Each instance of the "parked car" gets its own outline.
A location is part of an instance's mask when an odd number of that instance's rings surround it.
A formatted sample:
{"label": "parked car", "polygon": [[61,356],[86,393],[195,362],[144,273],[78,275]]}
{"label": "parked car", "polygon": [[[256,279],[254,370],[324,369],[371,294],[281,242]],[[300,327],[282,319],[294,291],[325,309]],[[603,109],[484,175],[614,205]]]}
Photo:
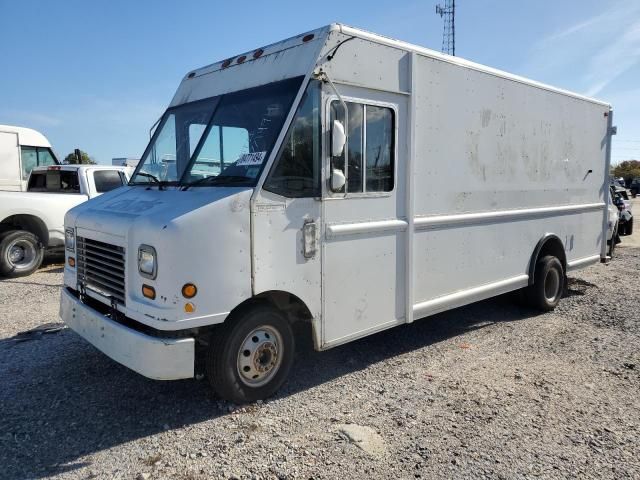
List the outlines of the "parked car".
{"label": "parked car", "polygon": [[5,125],[0,125],[0,191],[25,191],[27,187],[27,181],[33,168],[39,166],[46,166],[59,164],[49,142],[45,136],[39,132],[28,128]]}
{"label": "parked car", "polygon": [[640,177],[635,177],[632,181],[629,188],[632,196],[634,199],[640,192]]}
{"label": "parked car", "polygon": [[26,192],[0,192],[0,270],[0,274],[10,277],[29,275],[41,265],[45,249],[62,249],[65,241],[64,224],[64,216],[69,209],[79,204],[123,185],[127,182],[132,169],[127,167],[88,165],[57,165],[45,167],[36,167],[31,171]]}
{"label": "parked car", "polygon": [[619,232],[619,225],[620,211],[614,201],[616,194],[615,187],[611,184],[609,191],[610,196],[607,205],[609,213],[608,220],[607,242],[608,248],[608,256],[613,257],[616,245],[621,243]]}
{"label": "parked car", "polygon": [[619,210],[619,225],[618,229],[619,235],[631,235],[633,231],[633,217],[631,209],[631,203],[625,189],[616,188],[614,191],[614,195],[613,202]]}

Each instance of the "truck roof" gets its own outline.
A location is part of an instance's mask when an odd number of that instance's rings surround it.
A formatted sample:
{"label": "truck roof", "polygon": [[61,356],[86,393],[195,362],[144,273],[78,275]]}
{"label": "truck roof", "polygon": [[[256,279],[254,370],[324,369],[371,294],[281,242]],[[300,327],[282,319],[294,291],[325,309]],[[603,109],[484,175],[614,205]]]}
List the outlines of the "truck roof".
{"label": "truck roof", "polygon": [[181,95],[185,83],[192,79],[232,67],[241,67],[247,65],[256,60],[297,47],[314,38],[325,37],[332,31],[337,31],[345,35],[359,38],[409,52],[414,52],[421,55],[489,74],[550,91],[610,107],[609,103],[588,97],[578,93],[551,86],[543,83],[470,61],[460,57],[447,55],[434,50],[339,23],[334,23],[281,41],[230,57],[224,60],[190,71],[184,78],[180,87],[173,100],[172,105],[183,103],[190,100],[187,95]]}
{"label": "truck roof", "polygon": [[108,170],[113,170],[126,171],[131,169],[133,167],[119,166],[106,165],[88,164],[63,164],[65,165],[43,166],[38,166],[33,168],[31,172],[37,172],[41,171],[54,170],[59,171],[57,170],[68,171],[76,170],[78,171],[87,169]]}
{"label": "truck roof", "polygon": [[0,132],[17,133],[20,145],[51,148],[51,144],[44,135],[37,131],[30,128],[6,125],[0,125]]}

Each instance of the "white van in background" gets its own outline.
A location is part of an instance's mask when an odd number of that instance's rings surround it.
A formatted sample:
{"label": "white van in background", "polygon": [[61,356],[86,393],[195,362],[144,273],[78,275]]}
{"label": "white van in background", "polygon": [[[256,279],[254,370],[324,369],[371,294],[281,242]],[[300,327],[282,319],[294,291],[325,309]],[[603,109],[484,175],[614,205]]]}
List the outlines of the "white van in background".
{"label": "white van in background", "polygon": [[32,169],[37,166],[46,166],[60,164],[52,150],[50,143],[44,135],[37,131],[28,128],[5,125],[0,125],[0,190],[7,191],[26,191],[28,178]]}

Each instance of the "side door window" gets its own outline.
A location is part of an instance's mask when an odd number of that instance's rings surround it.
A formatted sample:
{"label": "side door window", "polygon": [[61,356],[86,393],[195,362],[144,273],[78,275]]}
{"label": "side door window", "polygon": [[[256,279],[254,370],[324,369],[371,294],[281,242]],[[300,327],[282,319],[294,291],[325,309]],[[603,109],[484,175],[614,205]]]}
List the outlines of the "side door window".
{"label": "side door window", "polygon": [[264,189],[289,198],[320,197],[321,144],[320,105],[320,83],[314,80],[309,84],[275,162],[264,184]]}
{"label": "side door window", "polygon": [[119,187],[123,185],[122,177],[119,171],[115,170],[97,170],[93,172],[94,183],[97,193],[105,193]]}
{"label": "side door window", "polygon": [[41,147],[21,146],[22,170],[22,174],[23,180],[27,180],[32,169],[37,166],[48,166],[57,164],[55,157],[49,148]]}
{"label": "side door window", "polygon": [[23,180],[27,180],[32,169],[38,165],[37,154],[37,148],[35,147],[21,146],[22,176]]}
{"label": "side door window", "polygon": [[57,164],[55,157],[49,148],[37,147],[38,159],[38,166],[48,166]]}
{"label": "side door window", "polygon": [[[394,110],[388,107],[352,102],[346,102],[348,110],[348,141],[341,156],[331,158],[331,169],[338,169],[344,172],[347,178],[347,182],[343,191],[333,193],[359,194],[389,192],[393,190],[394,186],[395,158],[394,159],[395,143]],[[339,101],[332,101],[330,108],[330,126],[334,120],[344,121],[343,107]]]}

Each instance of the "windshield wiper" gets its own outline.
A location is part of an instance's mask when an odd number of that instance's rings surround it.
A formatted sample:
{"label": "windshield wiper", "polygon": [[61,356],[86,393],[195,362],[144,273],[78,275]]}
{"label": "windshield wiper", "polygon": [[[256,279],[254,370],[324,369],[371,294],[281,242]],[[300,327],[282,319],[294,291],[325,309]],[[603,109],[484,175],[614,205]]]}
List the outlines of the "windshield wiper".
{"label": "windshield wiper", "polygon": [[151,174],[144,172],[138,172],[136,176],[141,176],[149,178],[156,184],[158,184],[158,188],[159,190],[163,190],[167,187],[167,182],[160,180],[155,176]]}
{"label": "windshield wiper", "polygon": [[189,183],[184,186],[181,190],[185,191],[192,186],[197,185],[205,184],[213,185],[217,185],[227,183],[236,183],[243,182],[249,180],[253,180],[249,177],[238,175],[219,175],[217,176],[210,176],[201,178],[195,181]]}

